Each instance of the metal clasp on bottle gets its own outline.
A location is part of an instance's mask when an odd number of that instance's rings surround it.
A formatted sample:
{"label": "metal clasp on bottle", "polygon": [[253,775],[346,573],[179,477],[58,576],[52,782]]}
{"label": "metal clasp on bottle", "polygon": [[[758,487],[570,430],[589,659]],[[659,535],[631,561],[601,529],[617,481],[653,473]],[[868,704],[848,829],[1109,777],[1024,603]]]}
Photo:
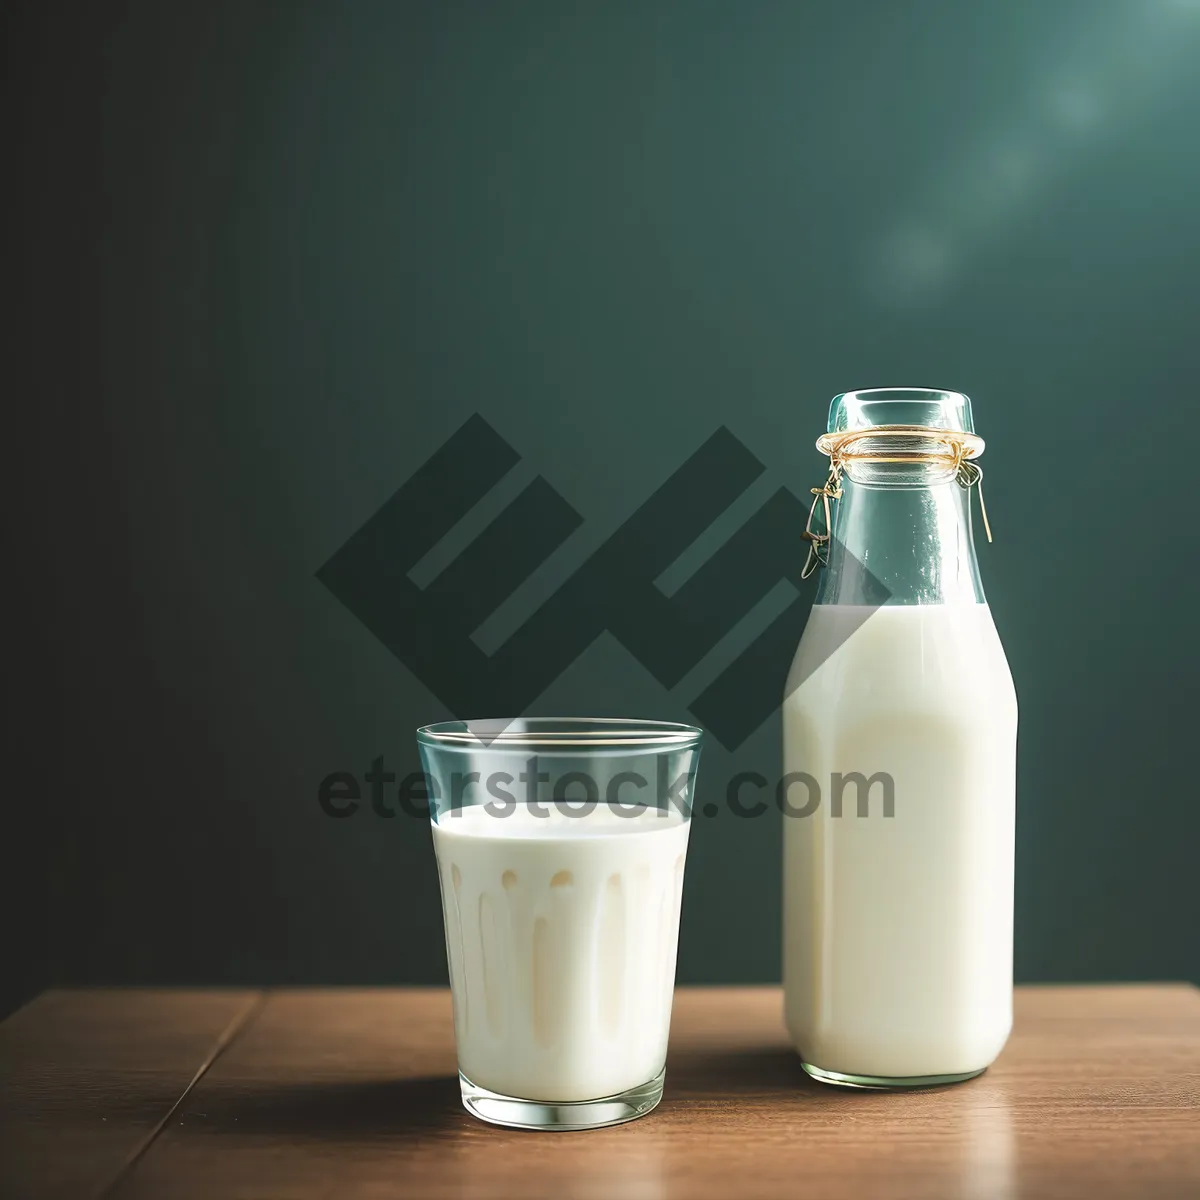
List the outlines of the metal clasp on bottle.
{"label": "metal clasp on bottle", "polygon": [[956,478],[960,485],[969,491],[972,487],[976,488],[979,496],[980,510],[986,536],[989,543],[993,541],[992,534],[984,500],[982,481],[983,475],[982,469],[975,461],[964,459],[959,464],[956,473]]}
{"label": "metal clasp on bottle", "polygon": [[[805,529],[801,536],[809,543],[807,557],[800,577],[805,580],[819,567],[828,564],[828,546],[831,538],[832,520],[830,501],[840,499],[843,494],[840,485],[841,465],[835,461],[823,487],[810,489],[813,498]],[[822,507],[823,512],[824,532],[819,532],[813,528],[819,503]]]}

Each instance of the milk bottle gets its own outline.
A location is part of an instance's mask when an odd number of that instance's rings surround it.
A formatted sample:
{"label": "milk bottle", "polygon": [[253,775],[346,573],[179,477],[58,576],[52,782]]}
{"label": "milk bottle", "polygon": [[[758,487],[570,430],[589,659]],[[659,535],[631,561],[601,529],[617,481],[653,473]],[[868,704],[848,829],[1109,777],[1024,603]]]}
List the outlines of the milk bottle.
{"label": "milk bottle", "polygon": [[971,490],[982,480],[969,398],[960,394],[916,389],[884,389],[842,394],[831,405],[829,431],[817,444],[831,456],[830,479],[815,495],[809,558],[821,573],[817,597],[788,678],[783,709],[785,770],[783,964],[786,1024],[808,1074],[825,1082],[864,1087],[906,1087],[958,1081],[979,1073],[997,1057],[1010,1032],[1017,704],[1011,676],[980,581],[971,528]]}

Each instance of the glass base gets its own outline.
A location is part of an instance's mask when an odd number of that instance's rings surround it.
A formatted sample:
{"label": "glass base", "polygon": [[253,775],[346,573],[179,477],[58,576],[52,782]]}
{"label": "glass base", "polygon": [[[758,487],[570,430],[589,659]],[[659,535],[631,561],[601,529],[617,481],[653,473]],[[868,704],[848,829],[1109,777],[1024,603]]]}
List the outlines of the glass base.
{"label": "glass base", "polygon": [[831,1085],[854,1088],[878,1090],[899,1090],[934,1087],[958,1083],[981,1075],[987,1067],[965,1073],[903,1077],[890,1077],[859,1075],[828,1071],[802,1060],[801,1064],[806,1073],[815,1080]]}
{"label": "glass base", "polygon": [[619,1094],[592,1100],[559,1103],[526,1100],[495,1093],[475,1084],[460,1072],[459,1076],[463,1106],[474,1116],[488,1123],[512,1128],[563,1131],[592,1129],[621,1124],[643,1116],[655,1108],[661,1099],[666,1068],[653,1079]]}

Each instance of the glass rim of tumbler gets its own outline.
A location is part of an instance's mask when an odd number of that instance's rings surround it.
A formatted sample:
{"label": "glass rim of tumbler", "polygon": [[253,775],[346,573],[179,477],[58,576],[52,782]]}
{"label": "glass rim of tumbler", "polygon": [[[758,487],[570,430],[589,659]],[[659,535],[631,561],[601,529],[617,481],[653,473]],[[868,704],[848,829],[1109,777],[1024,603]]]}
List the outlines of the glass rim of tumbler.
{"label": "glass rim of tumbler", "polygon": [[437,722],[417,729],[418,744],[440,750],[533,751],[540,755],[551,755],[557,752],[577,754],[581,750],[593,753],[607,749],[644,754],[682,751],[699,745],[704,735],[701,728],[687,724],[649,719],[584,717],[516,717]]}

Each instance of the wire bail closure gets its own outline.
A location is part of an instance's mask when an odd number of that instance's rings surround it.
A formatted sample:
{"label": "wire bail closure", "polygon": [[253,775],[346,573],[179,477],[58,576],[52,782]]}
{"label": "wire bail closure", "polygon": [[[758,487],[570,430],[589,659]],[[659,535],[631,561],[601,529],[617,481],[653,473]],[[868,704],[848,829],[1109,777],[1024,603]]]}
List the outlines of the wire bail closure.
{"label": "wire bail closure", "polygon": [[[801,579],[808,579],[818,567],[827,565],[832,531],[832,510],[830,502],[842,498],[841,477],[847,464],[854,462],[938,464],[952,469],[957,483],[968,491],[974,488],[978,491],[981,515],[988,543],[993,539],[983,494],[983,469],[974,461],[984,450],[984,441],[975,434],[908,425],[881,425],[863,429],[824,434],[816,441],[817,449],[830,457],[830,471],[823,487],[810,489],[813,499],[802,538],[809,544]],[[878,439],[896,439],[895,453],[888,452],[874,444],[869,448],[855,448],[860,442]],[[814,528],[819,506],[824,529]],[[921,444],[933,440],[939,447],[934,451]]]}
{"label": "wire bail closure", "polygon": [[[805,529],[801,535],[809,544],[805,563],[801,573],[801,579],[808,579],[818,566],[825,566],[828,562],[828,545],[831,537],[832,521],[830,501],[840,499],[842,495],[840,480],[842,469],[840,462],[832,459],[830,473],[823,487],[810,489],[813,498]],[[817,532],[813,527],[819,503],[823,503],[824,533]]]}
{"label": "wire bail closure", "polygon": [[990,545],[994,541],[987,513],[983,490],[983,474],[982,469],[975,461],[965,460],[960,463],[956,474],[956,478],[960,485],[969,490],[975,486],[978,495],[981,516],[987,540]]}

